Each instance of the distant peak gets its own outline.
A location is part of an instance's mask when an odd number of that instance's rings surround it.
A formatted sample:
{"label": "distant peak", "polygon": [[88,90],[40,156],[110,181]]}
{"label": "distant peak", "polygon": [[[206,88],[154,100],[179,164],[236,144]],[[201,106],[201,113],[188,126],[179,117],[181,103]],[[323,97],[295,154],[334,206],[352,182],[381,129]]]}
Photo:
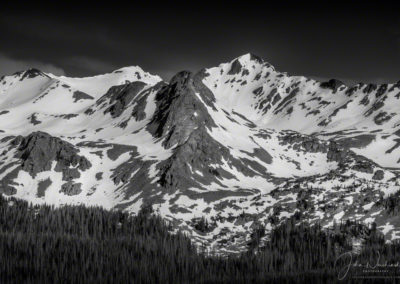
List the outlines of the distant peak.
{"label": "distant peak", "polygon": [[26,78],[34,78],[38,76],[43,76],[48,77],[45,73],[38,69],[34,68],[30,68],[24,71],[19,71],[14,73],[13,75],[15,76],[19,76],[21,77],[20,79],[21,81],[25,79]]}
{"label": "distant peak", "polygon": [[243,66],[245,66],[249,64],[254,64],[254,63],[258,64],[271,68],[275,70],[273,66],[269,63],[267,62],[261,57],[252,53],[247,53],[245,54],[240,56],[234,59],[231,63],[234,64],[236,60],[236,62],[238,62]]}
{"label": "distant peak", "polygon": [[48,77],[48,75],[38,69],[34,68],[31,68],[26,71],[21,79],[22,80],[26,78],[34,78],[40,76],[44,77]]}
{"label": "distant peak", "polygon": [[265,61],[260,57],[251,53],[247,53],[245,54],[240,56],[234,59],[229,63],[230,65],[230,69],[228,72],[229,75],[233,75],[241,73],[244,70],[245,73],[253,66],[257,65],[264,68],[265,67],[270,68],[274,71],[275,71],[274,67],[272,65]]}
{"label": "distant peak", "polygon": [[134,71],[139,72],[143,72],[144,74],[144,70],[139,66],[126,66],[128,67],[123,67],[113,71],[112,73],[130,72],[136,72]]}
{"label": "distant peak", "polygon": [[192,77],[192,72],[185,70],[179,72],[171,78],[170,83],[171,85],[177,83],[184,84],[188,79]]}
{"label": "distant peak", "polygon": [[145,71],[139,66],[128,66],[116,70],[111,73],[122,73],[133,74],[140,80],[144,77],[152,77],[158,80],[158,81],[162,81],[161,77],[157,75],[150,74],[150,73]]}
{"label": "distant peak", "polygon": [[237,59],[241,60],[242,61],[254,61],[259,63],[262,64],[265,62],[262,58],[252,53],[247,53],[243,55],[238,57]]}

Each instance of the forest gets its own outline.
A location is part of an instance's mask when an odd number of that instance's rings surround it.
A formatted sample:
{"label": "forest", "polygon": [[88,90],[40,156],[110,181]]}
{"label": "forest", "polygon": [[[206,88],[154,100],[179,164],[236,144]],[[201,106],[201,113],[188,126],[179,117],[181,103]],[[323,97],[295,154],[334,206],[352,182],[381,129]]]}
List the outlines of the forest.
{"label": "forest", "polygon": [[[56,208],[46,205],[32,205],[17,199],[0,196],[0,283],[252,283],[337,283],[338,279],[338,258],[344,261],[340,256],[350,251],[355,251],[353,239],[362,240],[363,245],[357,253],[357,259],[373,261],[379,253],[379,262],[396,264],[400,258],[400,243],[385,243],[383,236],[377,231],[375,225],[370,228],[356,222],[348,221],[336,224],[327,231],[318,225],[309,226],[300,222],[298,216],[276,225],[268,235],[268,241],[264,242],[260,241],[267,233],[261,225],[252,232],[247,251],[239,255],[227,257],[205,255],[197,251],[188,237],[180,233],[171,234],[169,225],[157,216],[153,215],[150,207],[145,207],[135,216],[119,211],[108,211],[98,207],[64,206]],[[391,270],[391,277],[379,279],[354,277],[354,272],[350,271],[344,280],[353,283],[393,283],[396,271]]]}

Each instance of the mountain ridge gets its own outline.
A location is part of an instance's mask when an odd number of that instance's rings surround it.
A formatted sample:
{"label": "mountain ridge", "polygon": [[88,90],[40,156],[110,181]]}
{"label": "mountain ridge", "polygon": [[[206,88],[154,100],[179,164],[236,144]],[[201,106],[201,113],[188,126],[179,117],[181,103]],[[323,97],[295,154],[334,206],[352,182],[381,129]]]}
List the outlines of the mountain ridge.
{"label": "mountain ridge", "polygon": [[[122,68],[108,74],[79,79],[53,76],[35,69],[3,77],[0,81],[0,192],[37,203],[99,205],[109,209],[117,208],[133,213],[150,204],[157,213],[174,224],[173,228],[187,233],[196,241],[221,254],[244,249],[251,230],[262,224],[267,230],[295,214],[303,216],[302,220],[328,227],[339,220],[354,219],[368,224],[375,222],[388,241],[400,238],[400,220],[384,207],[384,200],[396,196],[400,188],[396,169],[400,169],[399,114],[395,111],[400,104],[400,84],[360,84],[350,87],[335,79],[324,82],[276,71],[274,67],[257,56],[246,54],[215,67],[205,68],[195,73],[187,71],[178,72],[168,83],[136,67]],[[201,216],[216,225],[207,232],[199,232],[196,222]],[[53,145],[46,152],[46,145]]]}

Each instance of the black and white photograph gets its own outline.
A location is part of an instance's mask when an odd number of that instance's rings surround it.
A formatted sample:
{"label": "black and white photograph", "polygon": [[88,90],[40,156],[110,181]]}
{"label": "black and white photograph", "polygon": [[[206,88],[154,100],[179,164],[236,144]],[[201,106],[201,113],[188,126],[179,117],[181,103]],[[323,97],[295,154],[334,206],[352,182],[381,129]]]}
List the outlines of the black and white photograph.
{"label": "black and white photograph", "polygon": [[0,4],[0,284],[107,283],[149,284],[252,283],[400,283],[400,9],[389,1],[264,1],[130,1],[10,1]]}

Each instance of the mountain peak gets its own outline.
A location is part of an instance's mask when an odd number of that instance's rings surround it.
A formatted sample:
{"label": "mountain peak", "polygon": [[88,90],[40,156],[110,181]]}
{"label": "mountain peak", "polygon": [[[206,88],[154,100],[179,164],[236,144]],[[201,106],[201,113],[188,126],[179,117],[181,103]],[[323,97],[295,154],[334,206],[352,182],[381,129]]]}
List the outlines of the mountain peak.
{"label": "mountain peak", "polygon": [[126,66],[113,71],[113,72],[110,73],[128,73],[142,75],[146,74],[149,75],[156,77],[159,77],[156,75],[151,75],[150,73],[146,72],[139,66]]}
{"label": "mountain peak", "polygon": [[18,71],[13,74],[13,76],[18,77],[20,77],[20,81],[24,80],[26,78],[34,78],[40,76],[44,77],[48,77],[48,75],[40,70],[35,68],[30,68],[24,71]]}
{"label": "mountain peak", "polygon": [[236,58],[239,59],[239,60],[244,62],[247,61],[253,61],[257,62],[261,64],[265,62],[261,57],[252,53],[246,53]]}
{"label": "mountain peak", "polygon": [[275,72],[275,68],[269,63],[259,56],[252,53],[246,53],[232,60],[231,62],[232,66],[233,64],[237,65],[235,67],[237,70],[239,64],[242,66],[251,66],[258,65],[267,67],[272,68]]}
{"label": "mountain peak", "polygon": [[[119,208],[136,214],[142,205],[151,204],[161,216],[170,219],[175,226],[186,230],[200,242],[218,250],[239,248],[246,245],[253,224],[260,223],[269,228],[298,212],[305,222],[319,222],[323,227],[338,220],[362,216],[361,222],[377,222],[377,229],[392,226],[385,234],[389,239],[399,236],[400,228],[385,211],[385,198],[394,193],[399,194],[398,172],[391,168],[400,169],[400,113],[400,84],[366,84],[355,87],[347,87],[337,80],[320,82],[300,76],[292,76],[278,71],[258,56],[248,53],[219,65],[196,72],[180,71],[167,83],[135,66],[121,68],[111,73],[85,78],[56,77],[33,68],[0,81],[0,192],[38,203],[100,205],[110,209]],[[216,229],[200,236],[192,220],[201,216],[216,223]],[[20,82],[23,76],[37,78]],[[52,79],[40,77],[43,73]]]}
{"label": "mountain peak", "polygon": [[172,85],[176,83],[181,83],[183,84],[189,79],[193,76],[192,72],[185,70],[179,72],[170,79],[170,84]]}

